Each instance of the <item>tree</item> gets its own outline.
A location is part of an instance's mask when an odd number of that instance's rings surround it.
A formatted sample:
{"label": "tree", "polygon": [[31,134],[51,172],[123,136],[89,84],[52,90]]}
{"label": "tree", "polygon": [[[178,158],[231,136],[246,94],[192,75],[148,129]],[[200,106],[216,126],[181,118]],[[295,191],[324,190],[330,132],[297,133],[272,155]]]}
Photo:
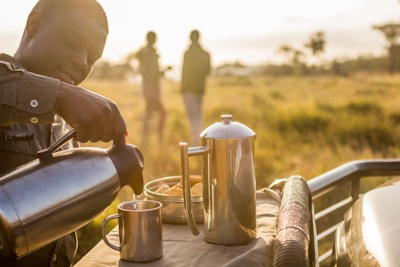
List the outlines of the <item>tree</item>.
{"label": "tree", "polygon": [[[318,31],[308,37],[310,38],[308,42],[304,44],[304,47],[310,50],[312,56],[318,57],[320,54],[324,53],[325,49],[326,40],[325,39],[325,33],[322,31]],[[305,49],[297,49],[292,47],[288,45],[283,45],[277,50],[281,53],[286,54],[289,58],[292,64],[297,65],[301,64],[305,64],[305,63],[309,58],[304,50]]]}
{"label": "tree", "polygon": [[317,32],[311,35],[310,38],[309,42],[304,45],[305,47],[310,49],[313,55],[316,56],[324,52],[325,48],[325,42],[326,44],[325,37],[325,33],[322,31],[317,31]]}
{"label": "tree", "polygon": [[291,46],[287,45],[283,45],[279,48],[278,52],[280,52],[287,55],[293,65],[304,64],[304,52],[298,49],[292,48]]}
{"label": "tree", "polygon": [[323,64],[323,60],[321,57],[325,51],[325,46],[326,42],[325,37],[325,33],[322,31],[317,31],[309,36],[309,40],[308,42],[304,44],[304,47],[310,51],[311,57],[314,57],[316,63],[318,63],[321,67]]}
{"label": "tree", "polygon": [[390,23],[388,24],[371,26],[374,27],[372,28],[378,30],[384,34],[389,44],[387,48],[388,52],[389,66],[388,65],[389,72],[393,72],[400,71],[400,24]]}

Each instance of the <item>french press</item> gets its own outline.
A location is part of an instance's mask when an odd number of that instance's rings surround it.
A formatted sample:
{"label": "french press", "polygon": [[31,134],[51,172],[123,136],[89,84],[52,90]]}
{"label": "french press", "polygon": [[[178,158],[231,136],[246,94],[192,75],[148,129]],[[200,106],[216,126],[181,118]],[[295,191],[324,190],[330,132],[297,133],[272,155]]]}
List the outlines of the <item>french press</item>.
{"label": "french press", "polygon": [[198,236],[199,232],[192,213],[189,174],[189,162],[188,157],[195,156],[201,156],[201,171],[203,187],[202,195],[203,199],[204,229],[204,240],[209,243],[225,245],[243,245],[256,238],[256,184],[254,162],[254,146],[256,135],[250,128],[238,122],[234,122],[231,115],[221,115],[222,122],[215,123],[204,130],[200,135],[200,147],[188,147],[187,143],[181,143],[181,158],[184,194],[184,205],[187,222],[193,234]]}

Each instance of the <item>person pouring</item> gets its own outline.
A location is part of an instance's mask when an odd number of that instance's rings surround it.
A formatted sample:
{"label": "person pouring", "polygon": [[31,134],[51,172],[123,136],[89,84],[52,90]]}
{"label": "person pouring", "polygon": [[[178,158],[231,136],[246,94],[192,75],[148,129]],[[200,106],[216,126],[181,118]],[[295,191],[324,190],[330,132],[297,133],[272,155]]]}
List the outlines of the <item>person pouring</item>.
{"label": "person pouring", "polygon": [[[13,56],[0,54],[0,174],[13,170],[37,157],[37,152],[48,147],[72,128],[76,131],[75,142],[91,142],[116,140],[128,132],[125,121],[115,103],[111,100],[78,86],[88,75],[96,61],[102,56],[108,33],[108,22],[104,10],[96,0],[39,0],[29,14],[20,44]],[[71,266],[77,247],[77,238],[74,232],[16,261],[10,261],[0,256],[0,266],[22,266],[26,267],[43,266]],[[69,141],[63,148],[70,148],[75,145]]]}

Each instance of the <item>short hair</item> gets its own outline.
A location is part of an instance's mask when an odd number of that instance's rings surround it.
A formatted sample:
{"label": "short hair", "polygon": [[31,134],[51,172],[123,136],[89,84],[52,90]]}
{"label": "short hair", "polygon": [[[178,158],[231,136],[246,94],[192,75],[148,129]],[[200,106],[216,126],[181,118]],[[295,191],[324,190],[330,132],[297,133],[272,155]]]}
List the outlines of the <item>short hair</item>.
{"label": "short hair", "polygon": [[149,31],[146,35],[147,40],[151,40],[149,39],[154,40],[156,37],[156,33],[153,31]]}
{"label": "short hair", "polygon": [[197,42],[199,40],[200,36],[200,32],[197,30],[192,30],[190,35],[190,39],[195,42]]}
{"label": "short hair", "polygon": [[108,34],[109,32],[107,17],[104,10],[100,4],[95,0],[39,0],[33,8],[31,12],[35,11],[41,14],[45,20],[50,20],[54,17],[69,9],[75,9],[83,12],[87,16],[97,21],[99,24]]}

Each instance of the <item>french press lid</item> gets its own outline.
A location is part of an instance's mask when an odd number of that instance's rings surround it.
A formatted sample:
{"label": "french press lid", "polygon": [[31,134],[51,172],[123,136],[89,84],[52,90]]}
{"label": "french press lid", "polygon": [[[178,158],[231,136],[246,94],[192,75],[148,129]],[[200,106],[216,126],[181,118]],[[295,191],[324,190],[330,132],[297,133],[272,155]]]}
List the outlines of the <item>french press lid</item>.
{"label": "french press lid", "polygon": [[248,127],[241,123],[232,121],[232,115],[226,114],[221,116],[222,122],[218,122],[210,126],[203,131],[200,135],[201,138],[218,139],[234,139],[251,137],[256,136],[255,132]]}

